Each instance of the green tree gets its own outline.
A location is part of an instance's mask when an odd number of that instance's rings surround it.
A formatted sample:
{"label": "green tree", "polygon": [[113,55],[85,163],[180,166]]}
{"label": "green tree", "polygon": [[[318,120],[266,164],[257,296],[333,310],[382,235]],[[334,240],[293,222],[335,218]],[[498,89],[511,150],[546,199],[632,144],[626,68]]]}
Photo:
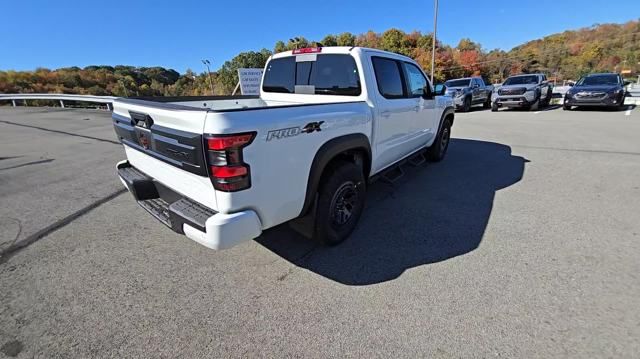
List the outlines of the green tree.
{"label": "green tree", "polygon": [[481,50],[481,46],[477,43],[474,42],[467,38],[462,38],[459,42],[456,48],[457,50],[462,51],[479,51]]}
{"label": "green tree", "polygon": [[274,47],[274,53],[278,53],[282,52],[287,51],[287,47],[285,43],[282,41],[277,41]]}
{"label": "green tree", "polygon": [[339,46],[355,46],[356,37],[351,33],[349,32],[343,32],[336,37],[336,45]]}
{"label": "green tree", "polygon": [[337,46],[337,39],[335,35],[328,35],[324,37],[321,42],[323,46]]}
{"label": "green tree", "polygon": [[409,41],[406,36],[406,35],[403,31],[393,28],[395,29],[390,29],[384,32],[381,37],[380,44],[381,48],[384,50],[401,54],[409,56],[412,52]]}

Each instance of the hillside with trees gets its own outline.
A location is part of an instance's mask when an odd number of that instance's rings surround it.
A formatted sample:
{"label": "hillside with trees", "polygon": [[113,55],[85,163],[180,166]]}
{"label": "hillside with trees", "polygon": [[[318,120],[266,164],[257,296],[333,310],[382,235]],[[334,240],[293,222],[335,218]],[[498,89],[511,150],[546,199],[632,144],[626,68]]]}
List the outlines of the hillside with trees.
{"label": "hillside with trees", "polygon": [[[212,87],[215,94],[231,94],[237,82],[237,69],[244,67],[263,67],[270,54],[301,47],[316,46],[361,46],[381,49],[398,53],[414,58],[428,74],[431,68],[432,35],[414,31],[408,33],[398,29],[390,29],[382,33],[368,32],[356,35],[351,33],[331,34],[314,41],[299,37],[293,40],[276,42],[273,51],[266,49],[244,52],[225,62],[219,70],[214,72],[211,81],[205,72],[197,73],[188,69],[184,74],[160,67],[108,66],[69,67],[52,70],[41,68],[31,71],[0,71],[0,93],[64,93],[125,96],[182,96],[211,94]],[[437,42],[435,74],[437,81],[472,75],[481,75],[497,83],[511,74],[535,72],[545,72],[550,78],[575,79],[589,72],[630,70],[634,75],[640,71],[640,21],[631,21],[624,24],[604,24],[552,35],[517,46],[509,51],[483,49],[481,45],[468,38],[462,39],[455,47]]]}

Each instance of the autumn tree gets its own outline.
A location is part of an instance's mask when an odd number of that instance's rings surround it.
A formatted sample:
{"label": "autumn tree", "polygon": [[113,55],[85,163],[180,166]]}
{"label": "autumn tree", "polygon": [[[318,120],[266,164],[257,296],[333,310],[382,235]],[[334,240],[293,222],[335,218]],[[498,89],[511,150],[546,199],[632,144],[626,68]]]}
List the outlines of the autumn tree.
{"label": "autumn tree", "polygon": [[[482,75],[494,82],[502,81],[511,74],[542,72],[560,79],[576,79],[584,74],[599,71],[640,71],[640,21],[635,20],[622,24],[604,24],[550,35],[540,39],[527,42],[508,51],[500,50],[484,51],[480,44],[464,37],[453,47],[437,42],[435,61],[435,77],[437,81],[472,75]],[[198,73],[188,70],[183,75],[174,70],[161,67],[148,67],[95,65],[84,67],[70,67],[55,69],[38,68],[33,71],[0,71],[0,93],[68,93],[123,96],[178,96],[211,94],[208,74],[204,72]],[[414,58],[427,74],[431,71],[432,34],[415,31],[408,33],[398,29],[390,29],[382,33],[371,31],[357,35],[348,32],[326,35],[320,42],[324,46],[358,46],[388,50]],[[241,67],[263,67],[271,52],[264,50],[243,52],[223,64],[219,70],[212,73],[215,94],[230,94],[237,83],[237,69]],[[273,52],[281,52],[307,46],[317,46],[318,42],[298,36],[295,41],[276,41]]]}

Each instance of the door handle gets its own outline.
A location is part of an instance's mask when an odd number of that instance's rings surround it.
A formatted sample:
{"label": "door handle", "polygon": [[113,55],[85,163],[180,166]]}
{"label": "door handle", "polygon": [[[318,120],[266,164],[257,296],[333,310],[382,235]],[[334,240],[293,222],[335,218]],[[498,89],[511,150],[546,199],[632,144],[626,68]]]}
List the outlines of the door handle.
{"label": "door handle", "polygon": [[380,112],[380,115],[384,117],[389,117],[391,115],[391,111],[387,110]]}

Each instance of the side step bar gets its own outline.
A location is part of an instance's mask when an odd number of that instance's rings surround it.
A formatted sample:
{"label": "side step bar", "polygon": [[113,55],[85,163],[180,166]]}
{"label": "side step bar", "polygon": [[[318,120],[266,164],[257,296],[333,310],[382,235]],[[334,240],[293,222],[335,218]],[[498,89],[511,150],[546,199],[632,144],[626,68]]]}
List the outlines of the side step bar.
{"label": "side step bar", "polygon": [[418,151],[418,152],[403,160],[402,160],[379,173],[373,176],[369,181],[370,184],[378,180],[391,184],[395,182],[399,179],[404,176],[404,171],[402,168],[403,165],[408,164],[414,167],[420,166],[427,162],[426,158],[424,155],[424,151]]}

